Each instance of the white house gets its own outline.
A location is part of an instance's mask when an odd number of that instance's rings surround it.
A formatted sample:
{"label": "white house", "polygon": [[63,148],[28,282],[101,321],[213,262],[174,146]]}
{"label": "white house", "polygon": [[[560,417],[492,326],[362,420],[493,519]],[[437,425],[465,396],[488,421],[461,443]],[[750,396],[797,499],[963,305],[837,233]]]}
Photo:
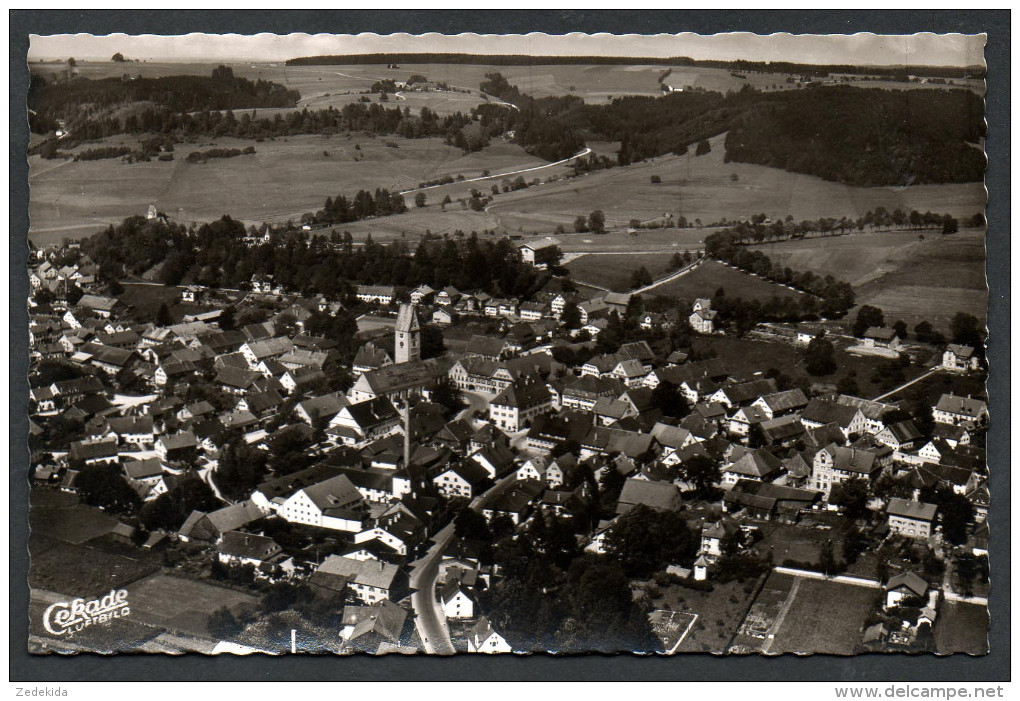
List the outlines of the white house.
{"label": "white house", "polygon": [[473,618],[475,614],[474,602],[466,592],[460,581],[456,579],[452,579],[440,588],[440,598],[445,616],[449,619],[460,620]]}
{"label": "white house", "polygon": [[942,368],[949,370],[960,372],[979,370],[979,360],[973,347],[953,344],[949,344],[943,353]]}
{"label": "white house", "polygon": [[487,618],[482,615],[476,625],[471,628],[468,634],[468,651],[475,653],[502,654],[513,652],[512,648],[503,637],[492,628]]}
{"label": "white house", "polygon": [[696,333],[705,334],[710,334],[714,333],[715,327],[715,320],[717,316],[717,312],[711,308],[711,300],[700,298],[695,301],[692,309],[692,313],[688,319],[691,327]]}
{"label": "white house", "polygon": [[296,491],[281,504],[277,512],[284,521],[352,533],[362,532],[362,523],[366,513],[366,506],[360,492],[347,476],[340,475]]}
{"label": "white house", "polygon": [[936,423],[952,425],[961,425],[975,427],[986,423],[988,419],[988,411],[987,404],[983,401],[967,397],[961,397],[951,394],[943,394],[933,409],[933,418]]}

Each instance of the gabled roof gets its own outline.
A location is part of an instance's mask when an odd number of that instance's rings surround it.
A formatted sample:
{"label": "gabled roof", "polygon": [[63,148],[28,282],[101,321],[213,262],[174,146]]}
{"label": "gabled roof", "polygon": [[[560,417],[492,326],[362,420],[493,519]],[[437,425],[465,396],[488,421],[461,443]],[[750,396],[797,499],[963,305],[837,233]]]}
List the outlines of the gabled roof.
{"label": "gabled roof", "polygon": [[959,358],[968,359],[974,355],[975,351],[974,347],[955,344],[949,344],[946,349],[946,351],[950,352]]}
{"label": "gabled roof", "polygon": [[363,429],[399,419],[400,415],[393,403],[387,397],[382,396],[345,407],[340,411],[349,415],[359,427]]}
{"label": "gabled roof", "polygon": [[922,578],[913,571],[909,570],[892,577],[887,581],[886,590],[894,590],[903,587],[907,588],[910,592],[919,597],[924,597],[929,588],[929,584]]}
{"label": "gabled roof", "polygon": [[727,472],[763,479],[768,477],[782,470],[782,462],[768,451],[763,449],[758,449],[746,453],[732,464],[726,468]]}
{"label": "gabled roof", "polygon": [[304,488],[304,492],[308,497],[323,513],[328,515],[337,510],[347,510],[362,501],[361,494],[346,474],[340,474]]}
{"label": "gabled roof", "polygon": [[859,408],[816,398],[811,400],[801,415],[801,420],[821,424],[827,424],[834,423],[844,429],[848,428],[859,410]]}
{"label": "gabled roof", "polygon": [[876,455],[873,451],[841,446],[832,443],[822,449],[832,456],[834,469],[846,472],[854,472],[864,475],[869,475],[881,468],[876,459]]}
{"label": "gabled roof", "polygon": [[676,485],[671,483],[655,482],[633,478],[628,478],[625,482],[618,501],[617,513],[625,513],[635,506],[644,505],[656,510],[665,511],[678,511],[682,505],[682,498],[680,490]]}
{"label": "gabled roof", "polygon": [[961,397],[948,393],[942,395],[935,407],[936,410],[953,414],[961,415],[976,419],[987,411],[987,404],[983,401],[967,397]]}
{"label": "gabled roof", "polygon": [[256,535],[238,531],[229,531],[222,534],[222,539],[217,545],[217,551],[222,554],[242,558],[264,561],[280,553],[282,549],[272,538],[260,535]]}
{"label": "gabled roof", "polygon": [[886,509],[887,514],[900,517],[930,522],[934,520],[938,505],[892,497],[890,499]]}

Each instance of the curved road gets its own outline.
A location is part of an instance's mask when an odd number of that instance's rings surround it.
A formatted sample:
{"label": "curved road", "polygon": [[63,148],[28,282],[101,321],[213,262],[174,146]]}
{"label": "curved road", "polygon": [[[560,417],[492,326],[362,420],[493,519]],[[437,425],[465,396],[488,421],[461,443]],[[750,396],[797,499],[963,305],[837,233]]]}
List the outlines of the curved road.
{"label": "curved road", "polygon": [[436,586],[439,562],[442,554],[454,536],[454,524],[451,522],[437,533],[433,539],[434,545],[422,558],[413,563],[410,578],[411,598],[415,616],[415,626],[426,652],[430,654],[451,655],[456,652],[451,640],[445,617],[436,596]]}

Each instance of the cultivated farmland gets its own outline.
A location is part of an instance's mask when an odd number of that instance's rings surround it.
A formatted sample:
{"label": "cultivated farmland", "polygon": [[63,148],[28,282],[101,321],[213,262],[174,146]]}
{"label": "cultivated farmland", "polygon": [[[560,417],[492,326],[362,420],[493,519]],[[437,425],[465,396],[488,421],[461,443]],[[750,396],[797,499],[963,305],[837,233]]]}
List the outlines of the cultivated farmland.
{"label": "cultivated farmland", "polygon": [[[855,187],[758,165],[724,162],[724,134],[709,140],[712,150],[706,155],[663,156],[625,167],[593,172],[580,178],[561,181],[499,197],[489,208],[507,230],[550,230],[561,224],[569,230],[576,216],[598,209],[604,210],[608,226],[626,226],[630,219],[655,220],[668,211],[692,221],[699,219],[705,224],[763,213],[775,219],[792,215],[796,220],[846,216],[855,218],[877,208],[946,212],[958,217],[968,217],[984,209],[985,195],[983,184],[929,185],[904,188],[869,188]],[[662,183],[651,183],[652,175],[658,175]]]}
{"label": "cultivated farmland", "polygon": [[721,287],[724,291],[726,296],[748,300],[756,299],[765,301],[774,297],[799,297],[802,293],[755,276],[719,262],[710,260],[698,266],[688,273],[655,289],[655,294],[672,296],[690,300],[702,297],[713,297]]}
{"label": "cultivated farmland", "polygon": [[864,624],[876,605],[876,599],[881,595],[879,590],[824,580],[800,579],[792,602],[778,626],[770,652],[816,653],[846,655],[854,654],[861,641]]}
{"label": "cultivated farmland", "polygon": [[984,269],[984,231],[970,228],[947,237],[935,232],[923,232],[924,240],[917,231],[872,232],[838,237],[795,240],[755,246],[775,261],[796,270],[811,270],[819,274],[830,274],[855,286],[858,303],[877,306],[883,310],[889,324],[901,318],[911,327],[925,319],[945,329],[954,314],[963,311],[984,319],[988,300]]}

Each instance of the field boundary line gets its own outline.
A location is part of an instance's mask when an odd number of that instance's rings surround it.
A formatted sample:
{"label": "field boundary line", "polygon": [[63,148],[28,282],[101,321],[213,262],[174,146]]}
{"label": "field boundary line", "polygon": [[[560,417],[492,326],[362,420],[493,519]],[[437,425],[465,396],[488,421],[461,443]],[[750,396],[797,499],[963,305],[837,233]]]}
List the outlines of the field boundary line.
{"label": "field boundary line", "polygon": [[445,183],[401,191],[399,194],[404,195],[433,189],[453,184],[475,182],[505,177],[552,167],[567,163],[575,159],[588,155],[593,151],[588,146],[582,151],[568,158],[555,162],[504,173],[494,174],[461,180],[450,183]]}

